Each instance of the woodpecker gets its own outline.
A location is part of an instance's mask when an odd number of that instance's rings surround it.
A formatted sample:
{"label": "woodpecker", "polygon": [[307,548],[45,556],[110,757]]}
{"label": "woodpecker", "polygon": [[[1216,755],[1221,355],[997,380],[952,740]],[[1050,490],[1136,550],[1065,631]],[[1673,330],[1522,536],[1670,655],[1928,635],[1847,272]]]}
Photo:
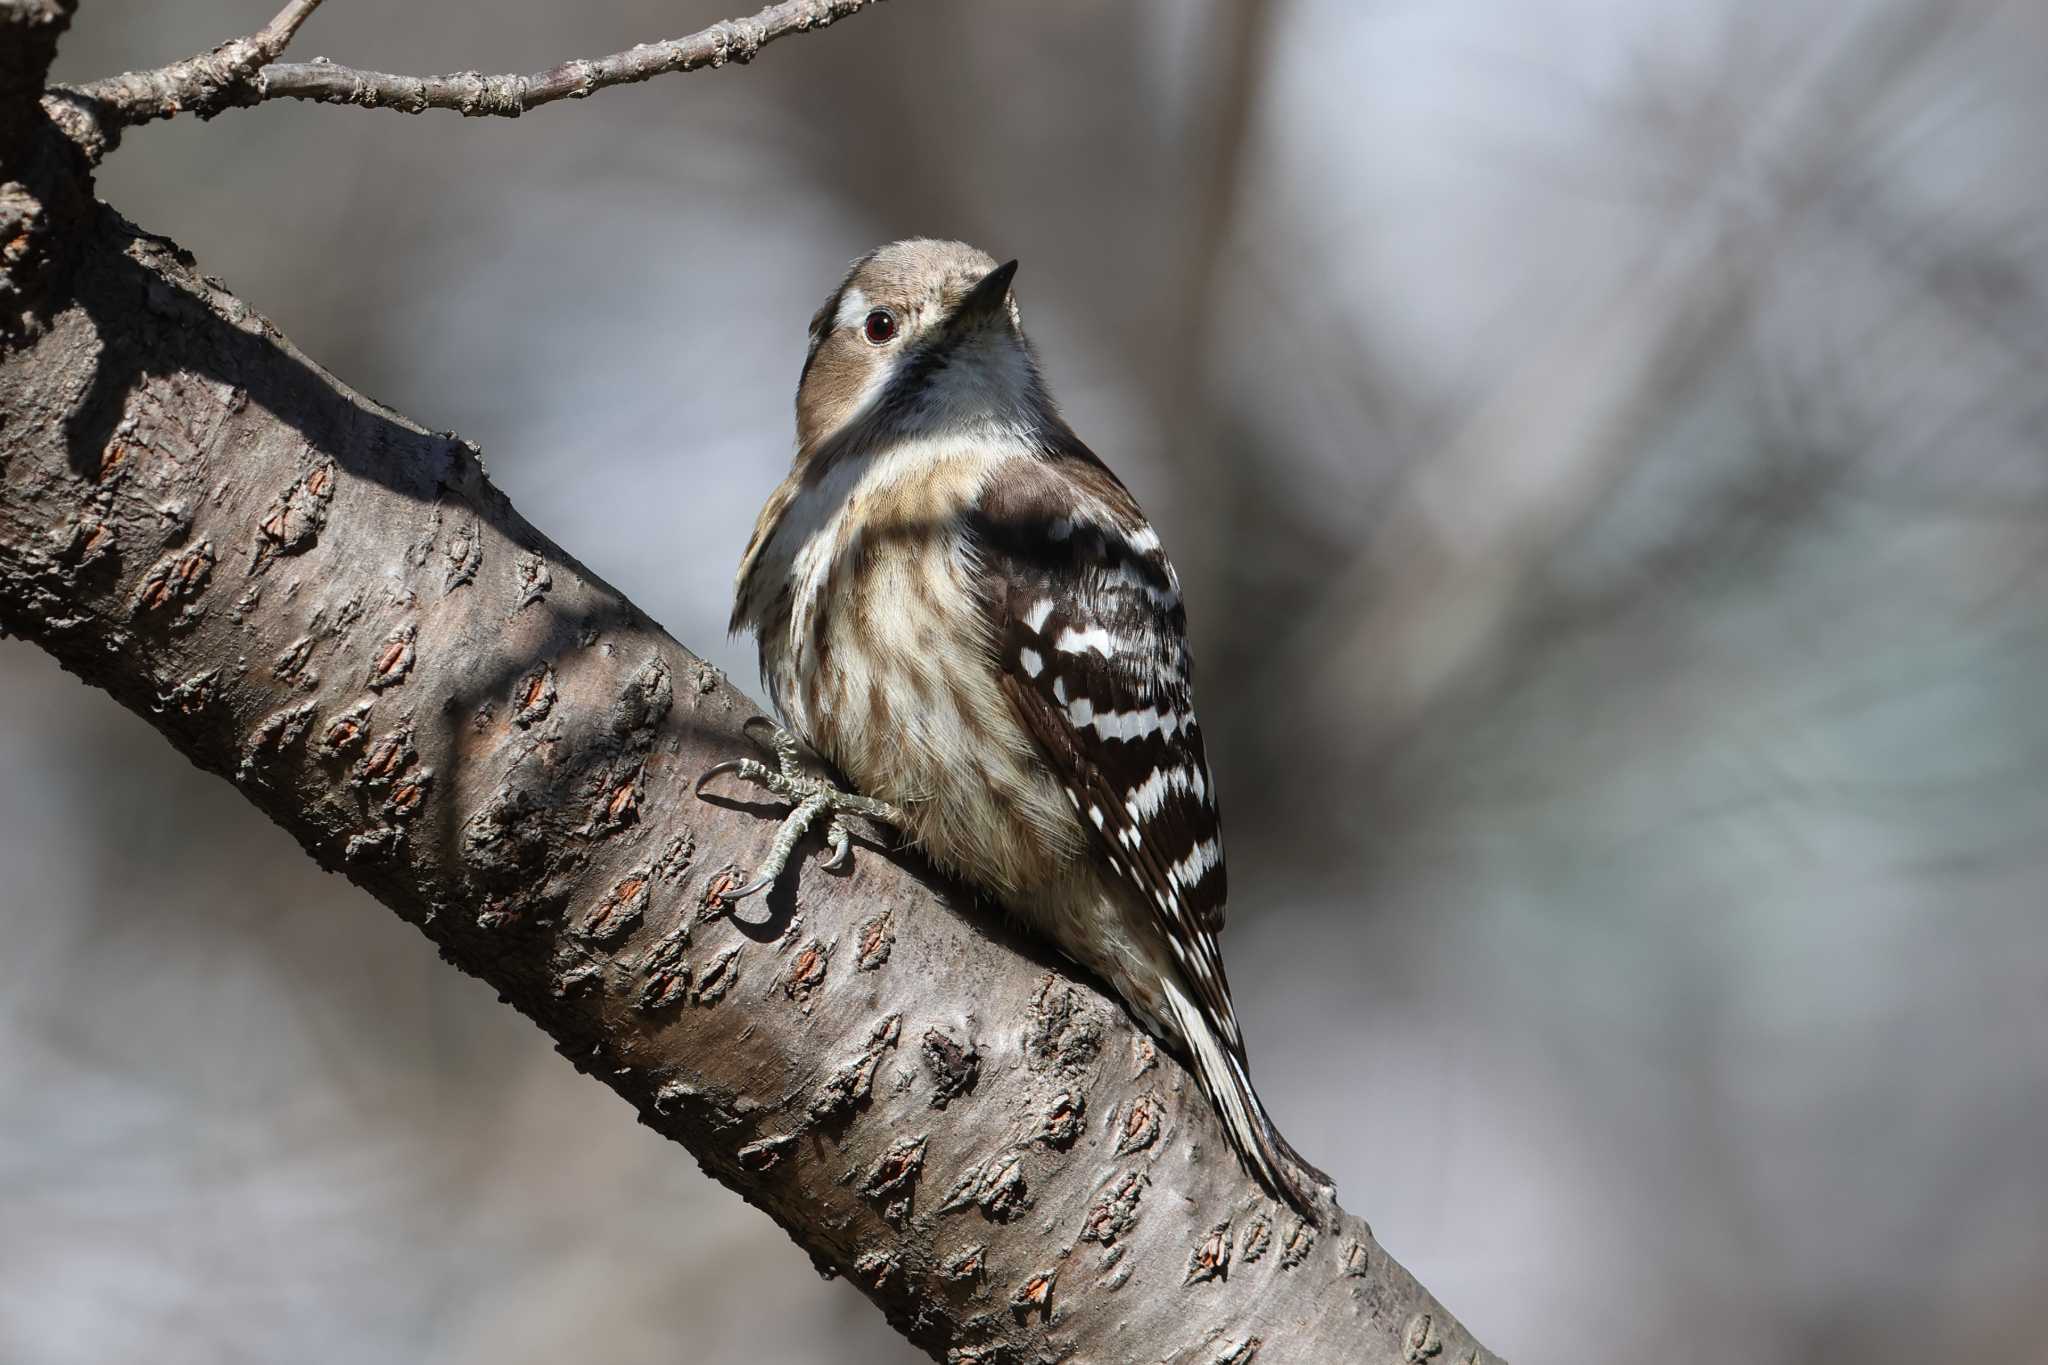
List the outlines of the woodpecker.
{"label": "woodpecker", "polygon": [[[859,259],[813,318],[796,400],[796,451],[791,471],[763,508],[737,575],[732,629],[755,634],[765,688],[788,729],[769,727],[776,763],[734,759],[703,774],[736,773],[796,803],[743,896],[775,883],[805,831],[823,817],[833,865],[850,855],[845,813],[897,827],[938,866],[981,890],[1112,987],[1138,1022],[1189,1064],[1250,1175],[1308,1219],[1319,1222],[1331,1185],[1278,1134],[1253,1088],[1216,936],[1224,923],[1226,876],[1215,787],[1194,707],[1182,590],[1157,534],[1123,484],[1074,433],[1052,401],[1010,287],[1017,268],[962,243],[919,239],[888,244]],[[852,783],[846,792],[801,766],[799,738]]]}

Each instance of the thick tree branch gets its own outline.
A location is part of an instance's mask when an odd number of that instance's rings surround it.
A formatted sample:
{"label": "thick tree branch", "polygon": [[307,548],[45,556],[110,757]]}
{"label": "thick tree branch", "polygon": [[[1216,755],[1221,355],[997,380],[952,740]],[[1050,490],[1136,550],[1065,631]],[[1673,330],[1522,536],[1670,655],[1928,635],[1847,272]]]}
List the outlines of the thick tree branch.
{"label": "thick tree branch", "polygon": [[917,869],[870,846],[839,876],[806,864],[779,897],[735,912],[721,898],[775,833],[757,807],[697,801],[690,779],[743,748],[747,699],[513,511],[469,446],[377,407],[322,371],[169,242],[137,231],[87,194],[84,162],[38,109],[29,91],[0,139],[9,196],[43,246],[0,259],[18,314],[0,337],[0,629],[29,638],[145,718],[193,761],[231,781],[320,861],[365,888],[551,1034],[561,1051],[785,1228],[827,1274],[849,1276],[914,1343],[945,1361],[1493,1362],[1353,1217],[1311,1231],[1263,1196],[1234,1161],[1200,1092],[1095,987]]}
{"label": "thick tree branch", "polygon": [[68,25],[77,0],[0,0],[0,104],[14,104],[40,97],[57,42]]}
{"label": "thick tree branch", "polygon": [[608,87],[644,81],[666,73],[749,62],[765,46],[783,36],[822,29],[876,0],[780,0],[749,17],[721,21],[693,34],[591,59],[574,59],[529,75],[464,72],[418,77],[359,70],[320,59],[310,63],[275,64],[274,59],[319,0],[296,0],[260,33],[164,67],[51,90],[50,112],[95,160],[112,147],[122,128],[187,112],[206,119],[228,108],[249,106],[282,97],[414,112],[445,108],[470,116],[514,116],[558,100],[582,98]]}

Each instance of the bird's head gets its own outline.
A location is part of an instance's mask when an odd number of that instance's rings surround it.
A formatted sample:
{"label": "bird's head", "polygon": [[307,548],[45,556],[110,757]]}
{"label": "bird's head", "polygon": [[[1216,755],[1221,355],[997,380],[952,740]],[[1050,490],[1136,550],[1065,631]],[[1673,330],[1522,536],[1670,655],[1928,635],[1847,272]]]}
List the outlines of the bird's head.
{"label": "bird's head", "polygon": [[884,245],[860,259],[811,320],[809,350],[796,395],[799,461],[840,436],[862,432],[881,437],[1028,428],[1048,406],[1034,355],[1023,333],[1010,285],[1018,262],[998,265],[990,255],[960,242],[914,239]]}

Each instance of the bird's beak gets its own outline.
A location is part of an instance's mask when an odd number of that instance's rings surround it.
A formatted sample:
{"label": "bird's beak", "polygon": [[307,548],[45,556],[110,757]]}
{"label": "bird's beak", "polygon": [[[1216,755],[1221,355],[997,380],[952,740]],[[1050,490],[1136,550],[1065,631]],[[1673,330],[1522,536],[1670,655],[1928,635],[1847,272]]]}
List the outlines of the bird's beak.
{"label": "bird's beak", "polygon": [[1003,314],[1006,308],[1011,282],[1018,268],[1018,261],[1012,260],[995,268],[977,282],[959,302],[948,317],[948,329],[961,330],[994,320]]}

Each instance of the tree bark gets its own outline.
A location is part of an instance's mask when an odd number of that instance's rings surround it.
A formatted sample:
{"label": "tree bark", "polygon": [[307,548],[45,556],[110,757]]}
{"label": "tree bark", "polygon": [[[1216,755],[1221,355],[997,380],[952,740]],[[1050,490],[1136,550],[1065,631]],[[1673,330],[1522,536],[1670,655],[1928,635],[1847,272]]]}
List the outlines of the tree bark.
{"label": "tree bark", "polygon": [[[0,197],[9,317],[0,351],[0,629],[26,637],[143,716],[194,762],[234,783],[321,862],[371,893],[553,1036],[561,1052],[787,1230],[826,1275],[846,1275],[918,1346],[944,1361],[1494,1362],[1353,1216],[1316,1232],[1273,1204],[1240,1172],[1200,1091],[1094,985],[920,867],[868,844],[839,875],[805,862],[764,905],[720,900],[768,845],[777,810],[693,796],[695,774],[741,751],[749,700],[521,517],[487,479],[476,449],[377,406],[323,371],[176,248],[91,200],[88,165],[40,111],[32,84],[8,70],[0,96]],[[69,9],[58,1],[0,0],[0,45]]]}

